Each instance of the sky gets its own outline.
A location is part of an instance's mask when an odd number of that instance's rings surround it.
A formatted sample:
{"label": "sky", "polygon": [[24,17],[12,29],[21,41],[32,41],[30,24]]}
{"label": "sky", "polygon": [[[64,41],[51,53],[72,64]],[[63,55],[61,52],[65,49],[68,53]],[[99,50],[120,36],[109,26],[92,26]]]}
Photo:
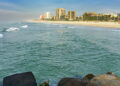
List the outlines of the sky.
{"label": "sky", "polygon": [[0,21],[5,21],[20,20],[31,19],[35,18],[39,18],[39,15],[46,12],[51,12],[53,16],[54,14],[55,16],[55,12],[56,8],[66,8],[67,12],[69,10],[73,10],[77,11],[77,15],[81,15],[85,12],[89,12],[106,13],[120,13],[120,0],[0,0]]}

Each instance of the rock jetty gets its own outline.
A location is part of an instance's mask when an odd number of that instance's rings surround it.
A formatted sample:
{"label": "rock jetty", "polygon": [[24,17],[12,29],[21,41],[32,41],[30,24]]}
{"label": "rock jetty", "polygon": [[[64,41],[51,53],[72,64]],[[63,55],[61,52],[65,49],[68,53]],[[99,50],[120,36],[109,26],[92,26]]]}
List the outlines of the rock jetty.
{"label": "rock jetty", "polygon": [[[120,77],[119,77],[111,72],[107,72],[106,74],[96,75],[92,74],[88,74],[82,78],[75,78],[67,77],[63,78],[58,82],[57,86],[120,86]],[[9,76],[8,76],[3,79],[3,86],[38,86],[37,85],[36,80],[32,72],[26,72],[24,73],[16,74]],[[50,86],[49,83],[49,81],[46,81],[38,85],[39,86]]]}

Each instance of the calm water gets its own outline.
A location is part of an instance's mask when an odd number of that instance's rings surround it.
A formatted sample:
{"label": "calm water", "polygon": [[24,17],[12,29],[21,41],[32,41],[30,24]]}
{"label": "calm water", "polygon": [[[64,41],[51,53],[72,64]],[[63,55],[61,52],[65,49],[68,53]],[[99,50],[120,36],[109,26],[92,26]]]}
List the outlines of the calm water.
{"label": "calm water", "polygon": [[[5,24],[5,23],[0,24],[0,78],[16,73],[19,73],[28,71],[32,71],[36,77],[37,81],[42,80],[48,80],[54,81],[58,80],[63,77],[67,77],[82,76],[89,73],[99,74],[104,73],[111,71],[119,75],[120,75],[120,30],[118,29],[101,28],[97,27],[78,26],[70,25],[46,24],[24,23],[18,22],[20,23],[9,23]],[[7,32],[6,30],[7,30],[12,27],[16,27],[20,30],[12,31],[12,30]],[[27,25],[28,25],[28,27],[24,28],[20,26]]]}

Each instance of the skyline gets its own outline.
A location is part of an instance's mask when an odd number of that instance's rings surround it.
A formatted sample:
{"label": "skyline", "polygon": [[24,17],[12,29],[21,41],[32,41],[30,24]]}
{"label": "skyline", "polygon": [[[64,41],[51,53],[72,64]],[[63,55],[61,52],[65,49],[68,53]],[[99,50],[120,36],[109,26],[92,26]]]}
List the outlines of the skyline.
{"label": "skyline", "polygon": [[94,0],[86,0],[82,1],[78,0],[65,0],[67,1],[63,0],[35,0],[37,1],[31,0],[0,0],[0,21],[13,20],[19,20],[33,18],[38,18],[40,14],[41,14],[45,12],[51,12],[54,16],[55,12],[53,11],[57,8],[66,8],[68,10],[73,10],[77,11],[77,15],[80,15],[85,12],[90,12],[107,13],[120,13],[120,8],[119,6],[120,0],[98,0],[100,1]]}

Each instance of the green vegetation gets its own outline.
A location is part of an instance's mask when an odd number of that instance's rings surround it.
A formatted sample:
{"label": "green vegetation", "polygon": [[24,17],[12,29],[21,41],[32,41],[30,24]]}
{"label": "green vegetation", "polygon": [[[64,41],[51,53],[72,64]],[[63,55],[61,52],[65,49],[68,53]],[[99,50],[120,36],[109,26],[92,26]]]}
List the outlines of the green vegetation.
{"label": "green vegetation", "polygon": [[120,19],[116,16],[114,16],[110,14],[99,14],[92,12],[94,13],[90,12],[92,13],[84,13],[83,16],[83,20],[86,21],[118,21]]}

